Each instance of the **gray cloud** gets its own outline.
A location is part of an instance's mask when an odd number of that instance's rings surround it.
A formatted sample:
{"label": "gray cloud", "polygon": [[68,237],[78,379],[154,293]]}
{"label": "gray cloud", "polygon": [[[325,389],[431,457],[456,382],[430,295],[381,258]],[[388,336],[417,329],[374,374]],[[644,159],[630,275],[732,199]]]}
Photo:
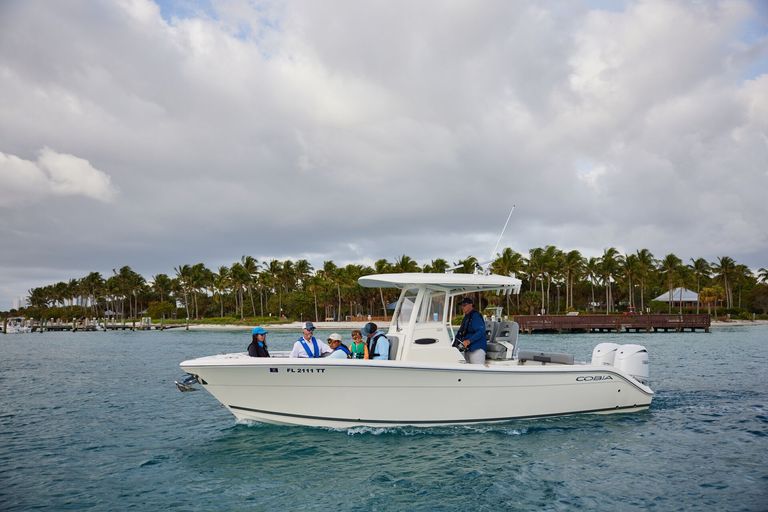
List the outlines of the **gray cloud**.
{"label": "gray cloud", "polygon": [[88,161],[72,155],[58,153],[50,148],[43,148],[40,152],[37,161],[33,162],[0,152],[0,183],[5,184],[0,189],[0,208],[18,207],[44,200],[47,196],[83,196],[110,203],[116,193],[109,176],[92,166]]}
{"label": "gray cloud", "polygon": [[768,187],[768,94],[766,13],[754,2],[632,2],[608,12],[569,2],[364,4],[301,1],[253,6],[246,1],[213,2],[213,13],[186,9],[163,19],[159,7],[148,1],[54,3],[17,0],[0,4],[0,174],[3,190],[0,194],[0,309],[32,286],[128,264],[148,276],[184,263],[229,264],[245,253],[264,258],[307,257],[318,265],[328,258],[340,263],[410,255],[424,262],[442,256],[453,261],[471,254],[486,259],[512,203],[519,205],[503,243],[521,251],[548,243],[597,255],[610,245],[629,251],[646,246],[659,256],[672,251],[684,258],[728,255],[756,267],[768,261],[764,192]]}

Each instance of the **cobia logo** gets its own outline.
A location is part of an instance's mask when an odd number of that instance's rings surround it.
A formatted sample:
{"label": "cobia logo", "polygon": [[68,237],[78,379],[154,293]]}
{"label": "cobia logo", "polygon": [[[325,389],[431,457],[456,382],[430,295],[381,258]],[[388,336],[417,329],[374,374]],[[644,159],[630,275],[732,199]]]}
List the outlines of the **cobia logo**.
{"label": "cobia logo", "polygon": [[611,376],[609,375],[597,375],[595,376],[580,376],[576,378],[577,383],[578,382],[583,382],[602,381],[613,380]]}

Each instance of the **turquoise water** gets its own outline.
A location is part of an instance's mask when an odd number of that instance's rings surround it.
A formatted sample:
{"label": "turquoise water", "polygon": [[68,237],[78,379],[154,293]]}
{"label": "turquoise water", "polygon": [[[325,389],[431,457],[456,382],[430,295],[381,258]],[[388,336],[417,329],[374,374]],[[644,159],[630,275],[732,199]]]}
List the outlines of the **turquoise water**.
{"label": "turquoise water", "polygon": [[[239,424],[208,392],[178,393],[172,382],[183,374],[177,364],[184,359],[222,352],[245,351],[248,333],[162,332],[57,333],[0,336],[0,510],[295,510],[580,510],[768,510],[768,326],[720,328],[709,334],[603,334],[523,336],[523,348],[571,352],[580,360],[588,359],[595,344],[605,341],[644,344],[650,351],[652,387],[658,392],[649,411],[624,415],[568,417],[489,426],[336,430]],[[270,333],[270,349],[289,349],[294,335]],[[357,399],[353,392],[347,397],[317,395],[318,400]]]}

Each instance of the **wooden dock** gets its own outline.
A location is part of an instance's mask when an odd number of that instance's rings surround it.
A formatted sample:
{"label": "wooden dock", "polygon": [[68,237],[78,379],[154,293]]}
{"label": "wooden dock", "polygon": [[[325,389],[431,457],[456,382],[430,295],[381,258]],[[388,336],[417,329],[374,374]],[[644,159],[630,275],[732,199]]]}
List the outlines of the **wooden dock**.
{"label": "wooden dock", "polygon": [[518,315],[513,318],[520,326],[520,331],[527,334],[539,332],[669,332],[678,332],[702,330],[709,333],[711,321],[708,314],[651,314],[649,315]]}

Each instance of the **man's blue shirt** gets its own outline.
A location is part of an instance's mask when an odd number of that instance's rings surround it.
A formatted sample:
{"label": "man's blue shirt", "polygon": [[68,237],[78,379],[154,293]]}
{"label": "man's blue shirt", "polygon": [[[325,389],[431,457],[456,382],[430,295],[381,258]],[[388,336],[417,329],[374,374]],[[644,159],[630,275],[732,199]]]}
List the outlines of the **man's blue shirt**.
{"label": "man's blue shirt", "polygon": [[469,339],[470,341],[469,351],[471,352],[480,349],[487,350],[487,345],[485,323],[480,313],[473,309],[470,313],[470,319],[464,339]]}

